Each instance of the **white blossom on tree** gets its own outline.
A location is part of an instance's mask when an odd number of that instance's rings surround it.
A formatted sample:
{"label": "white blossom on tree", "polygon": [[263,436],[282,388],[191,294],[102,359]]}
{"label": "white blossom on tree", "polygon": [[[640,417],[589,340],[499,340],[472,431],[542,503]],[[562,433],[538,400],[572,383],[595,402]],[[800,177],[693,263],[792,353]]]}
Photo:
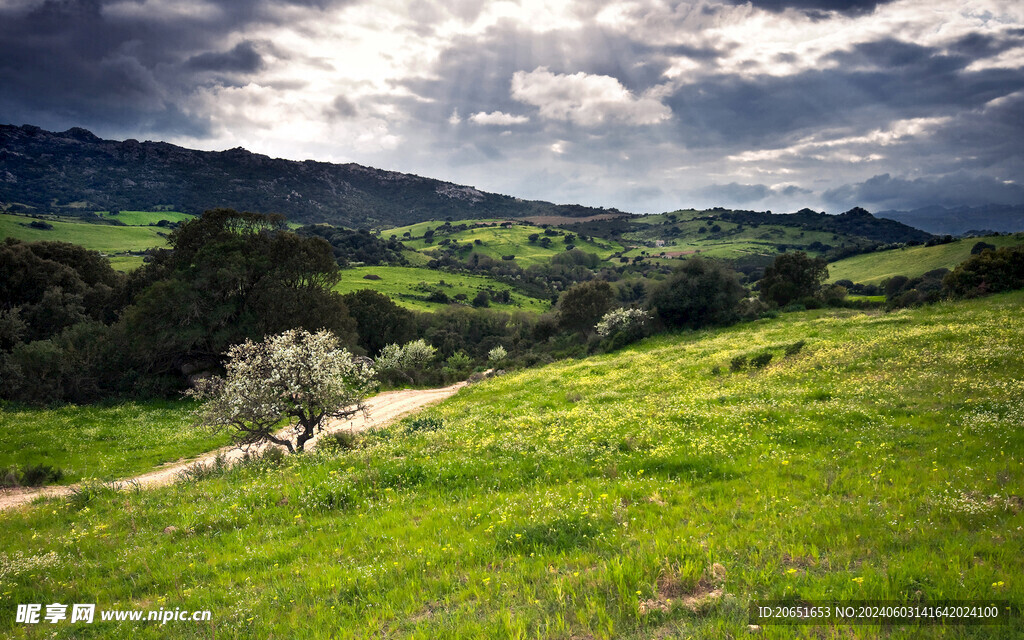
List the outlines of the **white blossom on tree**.
{"label": "white blossom on tree", "polygon": [[[200,425],[231,430],[237,443],[244,446],[268,442],[286,447],[290,452],[303,451],[306,443],[321,431],[327,418],[348,418],[365,409],[363,398],[376,387],[375,372],[368,363],[354,358],[346,349],[339,347],[338,339],[329,330],[311,334],[304,330],[291,330],[256,343],[248,340],[229,349],[227,353],[226,376],[201,379],[189,394],[204,402],[198,413]],[[291,421],[285,431],[279,435],[282,420]]]}
{"label": "white blossom on tree", "polygon": [[508,354],[506,349],[503,346],[499,345],[491,349],[488,353],[488,361],[496,365],[505,360]]}
{"label": "white blossom on tree", "polygon": [[649,312],[638,309],[632,309],[618,308],[605,314],[597,324],[595,328],[597,334],[602,337],[608,337],[622,333],[634,338],[641,336],[651,316]]}
{"label": "white blossom on tree", "polygon": [[391,344],[385,346],[378,355],[374,362],[377,370],[384,372],[392,372],[400,374],[411,382],[415,382],[414,374],[422,369],[436,355],[436,348],[428,344],[423,339],[419,339],[402,346]]}

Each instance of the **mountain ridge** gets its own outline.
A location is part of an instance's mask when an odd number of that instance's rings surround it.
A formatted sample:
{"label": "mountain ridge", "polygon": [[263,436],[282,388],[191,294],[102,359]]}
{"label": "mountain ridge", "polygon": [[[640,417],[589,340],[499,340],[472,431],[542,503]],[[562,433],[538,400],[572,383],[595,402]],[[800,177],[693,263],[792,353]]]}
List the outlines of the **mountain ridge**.
{"label": "mountain ridge", "polygon": [[621,212],[617,210],[526,200],[440,180],[355,164],[273,158],[238,147],[222,151],[197,151],[165,142],[104,140],[86,129],[75,127],[63,132],[51,132],[32,125],[0,125],[0,201],[9,211],[72,214],[80,210],[164,209],[196,214],[218,206],[265,213],[280,213],[297,222],[316,223],[324,222],[351,227],[397,226],[433,218],[525,217],[539,215],[577,217]]}
{"label": "mountain ridge", "polygon": [[887,210],[876,213],[876,217],[894,220],[936,234],[964,235],[970,233],[983,236],[985,232],[1011,232],[1024,231],[1024,205],[989,204],[972,207],[963,206],[950,208],[939,206],[924,207],[908,211]]}

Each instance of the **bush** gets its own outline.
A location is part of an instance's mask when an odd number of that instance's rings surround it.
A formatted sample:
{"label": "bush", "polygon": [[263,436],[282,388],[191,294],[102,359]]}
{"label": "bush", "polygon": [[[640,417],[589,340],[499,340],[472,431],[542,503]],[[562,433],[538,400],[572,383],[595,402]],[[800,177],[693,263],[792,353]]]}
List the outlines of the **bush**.
{"label": "bush", "polygon": [[0,486],[7,487],[30,486],[41,486],[58,482],[63,478],[64,474],[60,468],[41,463],[27,464],[20,466],[12,466],[5,470],[0,478]]}
{"label": "bush", "polygon": [[645,310],[619,308],[605,314],[595,327],[597,335],[608,339],[611,347],[616,348],[636,341],[646,336],[651,314]]}
{"label": "bush", "polygon": [[407,422],[405,427],[406,433],[429,432],[434,432],[444,428],[444,423],[442,419],[437,417],[417,417]]}
{"label": "bush", "polygon": [[355,432],[347,430],[340,430],[324,435],[319,441],[317,445],[318,450],[329,452],[349,451],[358,448],[359,437]]}
{"label": "bush", "polygon": [[1017,289],[1024,287],[1024,246],[1004,247],[994,250],[986,250],[967,259],[946,276],[943,281],[943,288],[948,294],[959,297],[968,297]]}
{"label": "bush", "polygon": [[375,366],[381,374],[392,378],[399,377],[415,384],[421,377],[426,366],[434,357],[437,351],[434,347],[419,339],[402,346],[395,344],[386,345],[374,361]]}
{"label": "bush", "polygon": [[492,364],[496,366],[502,362],[507,358],[508,354],[507,350],[499,344],[488,352],[488,361]]}
{"label": "bush", "polygon": [[747,365],[747,355],[740,355],[731,359],[730,364],[730,372],[738,372],[743,370]]}
{"label": "bush", "polygon": [[763,368],[769,364],[773,358],[773,354],[770,352],[763,352],[753,357],[750,361],[751,366],[758,369]]}

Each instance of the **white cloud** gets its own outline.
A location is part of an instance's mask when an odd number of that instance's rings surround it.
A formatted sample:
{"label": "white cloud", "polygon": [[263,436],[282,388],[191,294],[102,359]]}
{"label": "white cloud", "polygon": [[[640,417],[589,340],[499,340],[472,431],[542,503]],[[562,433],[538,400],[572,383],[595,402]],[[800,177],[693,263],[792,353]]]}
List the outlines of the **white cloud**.
{"label": "white cloud", "polygon": [[859,154],[843,149],[847,147],[885,147],[907,143],[922,136],[930,135],[938,129],[951,121],[951,117],[930,117],[898,120],[891,123],[886,127],[873,130],[863,135],[831,138],[824,132],[804,138],[789,146],[780,148],[752,150],[728,156],[728,160],[739,162],[769,162],[790,159],[798,159],[835,160],[845,162],[864,162],[881,160],[885,157],[877,153]]}
{"label": "white cloud", "polygon": [[480,125],[494,125],[505,126],[515,124],[521,124],[529,121],[528,116],[514,115],[498,111],[490,113],[480,112],[474,114],[469,117],[470,122]]}
{"label": "white cloud", "polygon": [[647,94],[637,97],[629,91],[614,77],[580,72],[573,74],[556,74],[549,71],[547,67],[539,67],[530,72],[520,71],[514,72],[511,84],[511,95],[515,100],[538,107],[541,116],[549,119],[566,121],[585,126],[598,125],[612,120],[635,125],[650,125],[669,119],[672,110],[651,94]]}

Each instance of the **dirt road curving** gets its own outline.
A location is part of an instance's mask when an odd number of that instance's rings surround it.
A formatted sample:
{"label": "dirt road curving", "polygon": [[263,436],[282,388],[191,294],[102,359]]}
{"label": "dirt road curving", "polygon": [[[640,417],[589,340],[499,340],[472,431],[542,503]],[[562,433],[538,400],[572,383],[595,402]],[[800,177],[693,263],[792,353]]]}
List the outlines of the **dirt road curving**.
{"label": "dirt road curving", "polygon": [[[447,387],[422,390],[413,389],[385,392],[366,401],[367,415],[358,414],[349,421],[336,420],[328,424],[325,430],[305,446],[314,448],[321,435],[342,430],[361,431],[371,427],[384,426],[402,417],[453,395],[468,383],[460,382]],[[117,481],[136,483],[144,489],[172,484],[176,480],[178,473],[195,463],[209,463],[218,455],[223,455],[229,461],[239,460],[245,453],[236,447],[225,447],[213,452],[163,465],[150,472],[130,478],[124,478]],[[0,493],[0,511],[26,504],[40,496],[57,497],[69,495],[77,485],[23,488],[7,490]]]}

